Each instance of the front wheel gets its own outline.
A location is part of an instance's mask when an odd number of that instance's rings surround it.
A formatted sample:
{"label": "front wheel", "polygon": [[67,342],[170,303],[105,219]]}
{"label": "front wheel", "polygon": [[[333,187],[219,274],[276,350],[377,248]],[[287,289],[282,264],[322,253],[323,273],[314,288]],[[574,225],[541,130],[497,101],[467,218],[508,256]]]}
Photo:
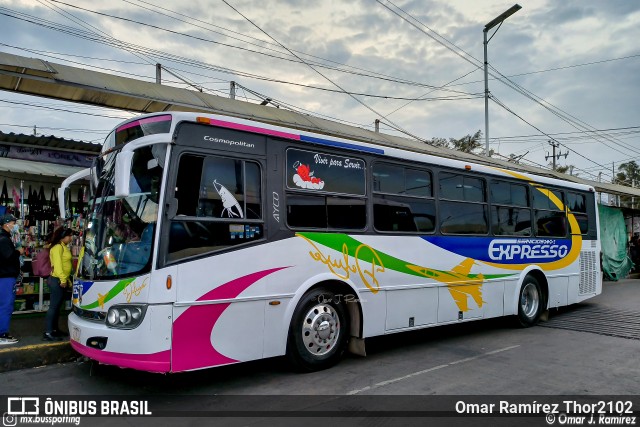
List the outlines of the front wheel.
{"label": "front wheel", "polygon": [[528,275],[525,278],[521,286],[518,301],[518,313],[517,318],[520,326],[525,327],[533,326],[537,324],[544,308],[543,305],[544,300],[541,287],[538,281],[535,277]]}
{"label": "front wheel", "polygon": [[318,289],[310,292],[301,299],[293,315],[289,329],[287,347],[287,358],[300,370],[309,372],[329,368],[338,362],[346,347],[348,339],[348,319],[344,305],[334,293],[323,289]]}

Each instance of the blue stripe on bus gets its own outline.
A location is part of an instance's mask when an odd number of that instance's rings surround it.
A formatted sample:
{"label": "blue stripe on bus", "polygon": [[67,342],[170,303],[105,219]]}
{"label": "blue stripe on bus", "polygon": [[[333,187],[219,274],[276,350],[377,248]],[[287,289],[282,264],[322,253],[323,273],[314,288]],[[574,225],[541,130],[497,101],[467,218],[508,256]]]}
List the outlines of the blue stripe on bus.
{"label": "blue stripe on bus", "polygon": [[519,237],[483,237],[461,236],[421,236],[424,240],[450,252],[479,261],[491,262],[502,264],[548,263],[557,261],[563,258],[570,252],[572,245],[571,239],[561,238]]}
{"label": "blue stripe on bus", "polygon": [[329,140],[325,139],[312,137],[303,135],[300,135],[300,140],[302,141],[315,143],[329,146],[333,147],[344,148],[360,151],[378,154],[384,154],[384,150],[382,149],[367,147],[351,144]]}

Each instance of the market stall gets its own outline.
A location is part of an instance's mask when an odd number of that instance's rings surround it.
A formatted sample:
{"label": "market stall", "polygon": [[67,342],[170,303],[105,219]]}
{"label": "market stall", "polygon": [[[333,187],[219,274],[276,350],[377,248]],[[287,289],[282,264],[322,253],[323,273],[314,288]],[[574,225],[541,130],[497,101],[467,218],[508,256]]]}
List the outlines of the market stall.
{"label": "market stall", "polygon": [[11,213],[17,217],[20,231],[16,239],[17,243],[25,248],[22,269],[22,277],[16,288],[15,313],[46,311],[48,307],[48,291],[45,279],[33,274],[32,263],[41,251],[47,236],[57,227],[63,225],[71,227],[76,231],[71,246],[72,255],[77,257],[82,241],[82,232],[89,193],[88,180],[71,186],[67,203],[70,208],[71,216],[65,221],[59,218],[58,197],[57,191],[65,177],[91,166],[93,160],[100,150],[100,145],[49,136],[38,136],[0,132],[0,214]]}

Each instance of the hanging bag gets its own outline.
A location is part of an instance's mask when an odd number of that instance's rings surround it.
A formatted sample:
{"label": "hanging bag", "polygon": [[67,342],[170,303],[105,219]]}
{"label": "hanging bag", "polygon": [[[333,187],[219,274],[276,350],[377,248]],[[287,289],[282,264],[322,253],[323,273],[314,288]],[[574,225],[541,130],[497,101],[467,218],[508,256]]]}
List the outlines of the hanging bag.
{"label": "hanging bag", "polygon": [[32,261],[32,265],[33,273],[36,276],[46,277],[50,276],[52,272],[52,268],[50,260],[49,252],[49,248],[45,248],[38,252]]}
{"label": "hanging bag", "polygon": [[0,215],[4,215],[6,212],[6,207],[5,202],[6,204],[6,199],[8,199],[8,195],[6,183],[6,179],[3,184],[2,191],[0,194]]}
{"label": "hanging bag", "polygon": [[49,202],[51,219],[54,220],[60,215],[59,210],[59,206],[57,193],[55,188],[52,188],[51,192],[51,196]]}

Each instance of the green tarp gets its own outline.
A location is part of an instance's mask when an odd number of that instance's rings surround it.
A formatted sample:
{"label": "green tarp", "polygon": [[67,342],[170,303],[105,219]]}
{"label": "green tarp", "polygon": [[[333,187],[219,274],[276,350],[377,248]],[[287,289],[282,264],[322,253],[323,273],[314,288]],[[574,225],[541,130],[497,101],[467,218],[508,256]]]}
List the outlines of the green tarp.
{"label": "green tarp", "polygon": [[602,260],[602,266],[605,279],[615,281],[625,278],[629,273],[633,266],[633,264],[628,255],[628,237],[623,214],[621,210],[601,205],[598,205],[600,224],[600,231],[602,250],[603,255]]}

